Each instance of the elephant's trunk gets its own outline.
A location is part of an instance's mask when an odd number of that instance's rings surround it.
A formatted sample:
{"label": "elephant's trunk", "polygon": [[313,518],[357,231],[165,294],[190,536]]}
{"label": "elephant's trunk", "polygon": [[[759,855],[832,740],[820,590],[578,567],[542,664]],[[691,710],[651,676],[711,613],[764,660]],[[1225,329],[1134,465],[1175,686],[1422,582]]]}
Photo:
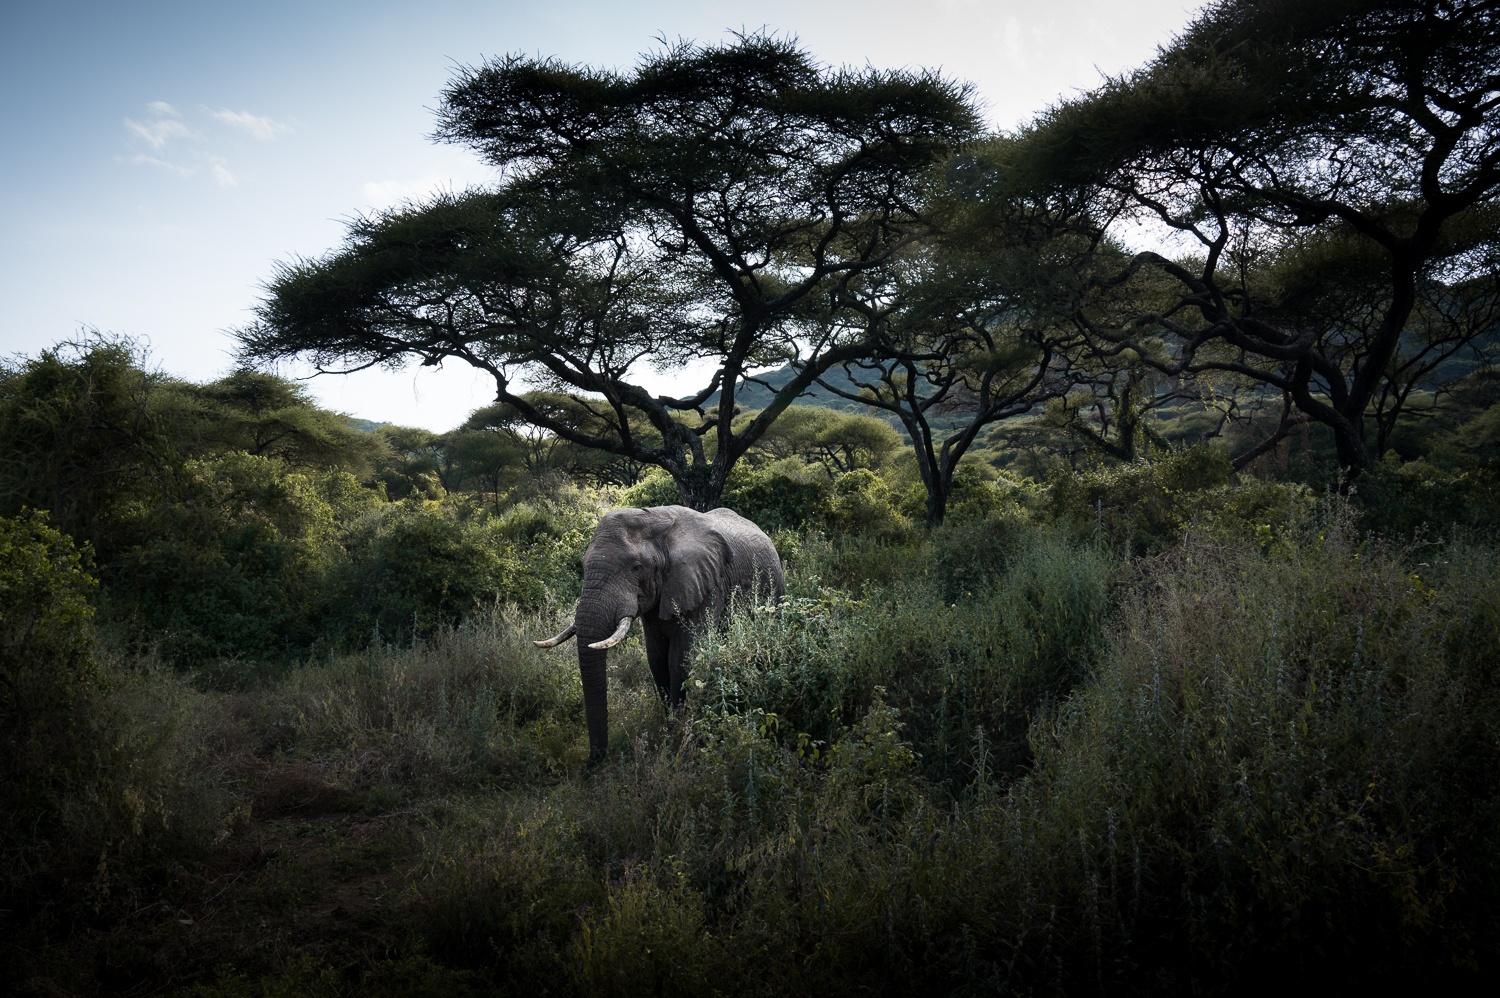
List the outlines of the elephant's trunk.
{"label": "elephant's trunk", "polygon": [[589,738],[589,750],[588,763],[592,766],[603,760],[606,753],[608,740],[606,651],[592,648],[580,642],[578,647],[580,673],[584,700],[586,724]]}
{"label": "elephant's trunk", "polygon": [[580,600],[575,617],[580,672],[589,742],[589,761],[591,765],[600,762],[606,753],[608,738],[606,649],[623,638],[620,625],[622,618],[627,630],[631,614],[635,612],[634,600],[624,600],[619,593],[590,591],[586,583],[585,592]]}

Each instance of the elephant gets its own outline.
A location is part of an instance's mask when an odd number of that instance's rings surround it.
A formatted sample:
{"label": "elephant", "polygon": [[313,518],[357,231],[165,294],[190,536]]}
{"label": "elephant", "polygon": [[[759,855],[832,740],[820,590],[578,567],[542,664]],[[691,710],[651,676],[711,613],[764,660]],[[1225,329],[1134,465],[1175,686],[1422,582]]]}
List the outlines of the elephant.
{"label": "elephant", "polygon": [[701,513],[684,506],[618,509],[603,515],[585,552],[583,588],[572,622],[557,636],[533,643],[542,648],[554,647],[576,636],[589,742],[589,765],[597,765],[607,748],[606,650],[623,641],[634,618],[641,618],[648,663],[658,692],[670,709],[682,704],[685,665],[696,630],[721,623],[737,593],[763,600],[784,596],[785,582],[778,554],[771,540],[753,522],[724,507]]}

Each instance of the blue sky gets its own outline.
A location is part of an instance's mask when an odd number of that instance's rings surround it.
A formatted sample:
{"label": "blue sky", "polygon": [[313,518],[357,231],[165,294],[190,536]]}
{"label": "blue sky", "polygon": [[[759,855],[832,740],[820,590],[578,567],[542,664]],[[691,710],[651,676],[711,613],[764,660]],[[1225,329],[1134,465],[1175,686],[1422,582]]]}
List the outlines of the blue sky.
{"label": "blue sky", "polygon": [[[1143,61],[1187,23],[1196,5],[1178,0],[1061,0],[1057,2],[770,0],[752,5],[720,2],[380,2],[52,2],[0,0],[0,355],[32,354],[89,327],[148,340],[155,364],[174,374],[202,381],[231,367],[231,330],[245,322],[277,260],[322,254],[339,244],[347,218],[437,189],[486,184],[494,175],[466,149],[429,142],[437,98],[455,66],[513,52],[556,56],[568,62],[627,67],[660,36],[718,41],[731,29],[764,27],[798,37],[814,56],[829,64],[935,67],[974,84],[995,127],[1012,128],[1048,104]],[[466,369],[312,378],[309,385],[325,405],[366,418],[447,430],[491,398],[492,386]],[[671,377],[651,377],[652,387],[667,390]]]}

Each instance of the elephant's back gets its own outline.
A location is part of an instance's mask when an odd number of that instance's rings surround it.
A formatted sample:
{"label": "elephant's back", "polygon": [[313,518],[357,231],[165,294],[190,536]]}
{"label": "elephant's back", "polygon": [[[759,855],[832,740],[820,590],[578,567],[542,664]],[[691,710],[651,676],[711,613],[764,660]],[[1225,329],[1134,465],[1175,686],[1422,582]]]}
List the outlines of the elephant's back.
{"label": "elephant's back", "polygon": [[743,588],[757,588],[763,595],[784,596],[785,586],[779,555],[772,541],[754,522],[729,509],[720,507],[704,515],[713,519],[717,529],[729,539],[734,552],[734,585]]}

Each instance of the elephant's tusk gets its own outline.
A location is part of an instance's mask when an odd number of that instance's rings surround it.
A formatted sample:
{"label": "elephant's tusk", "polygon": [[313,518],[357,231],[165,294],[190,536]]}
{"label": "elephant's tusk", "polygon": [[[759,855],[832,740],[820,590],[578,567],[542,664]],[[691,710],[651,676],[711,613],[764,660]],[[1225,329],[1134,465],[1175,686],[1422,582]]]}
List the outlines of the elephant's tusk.
{"label": "elephant's tusk", "polygon": [[562,643],[572,637],[576,631],[575,623],[571,622],[565,630],[553,637],[545,640],[540,640],[532,642],[538,647],[543,648],[550,648]]}
{"label": "elephant's tusk", "polygon": [[624,640],[634,618],[627,616],[622,618],[615,632],[609,638],[590,644],[588,648],[601,650],[610,648]]}

